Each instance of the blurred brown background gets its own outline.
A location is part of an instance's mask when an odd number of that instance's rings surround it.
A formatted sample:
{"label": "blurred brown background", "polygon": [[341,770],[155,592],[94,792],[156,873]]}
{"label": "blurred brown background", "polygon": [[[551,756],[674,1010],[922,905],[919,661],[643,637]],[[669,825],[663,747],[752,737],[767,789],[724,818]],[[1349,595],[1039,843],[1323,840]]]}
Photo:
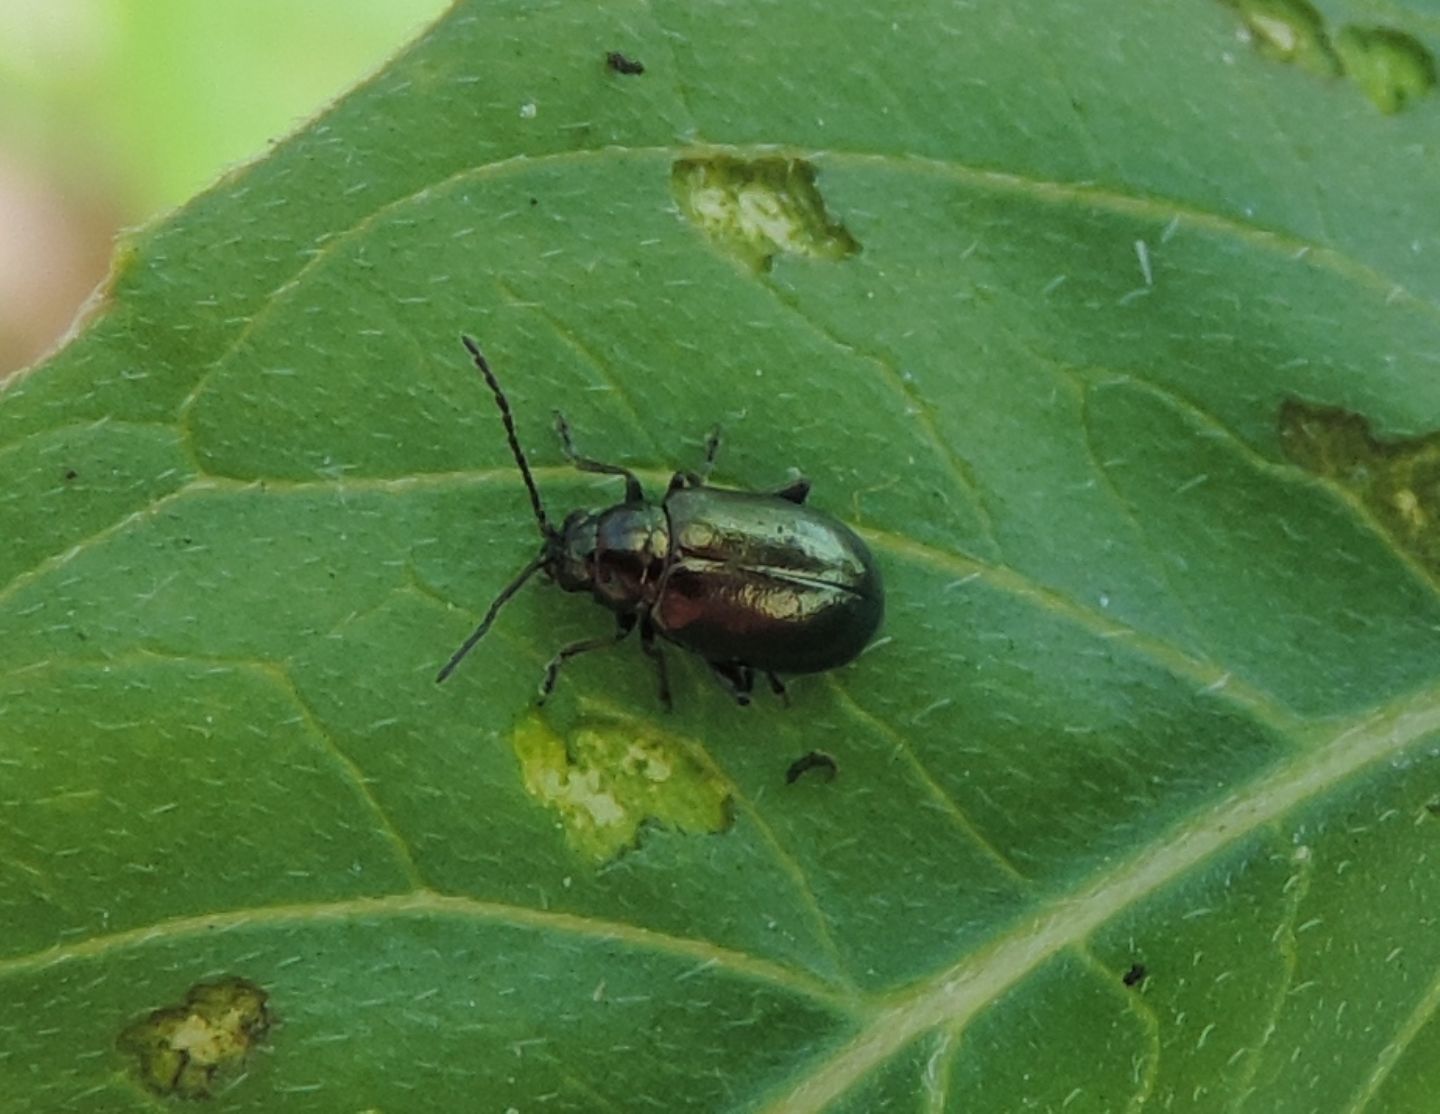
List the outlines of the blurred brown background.
{"label": "blurred brown background", "polygon": [[449,7],[444,0],[243,0],[0,0],[0,379],[54,348],[106,271],[116,231],[155,219],[201,190],[229,167],[255,157],[380,65]]}

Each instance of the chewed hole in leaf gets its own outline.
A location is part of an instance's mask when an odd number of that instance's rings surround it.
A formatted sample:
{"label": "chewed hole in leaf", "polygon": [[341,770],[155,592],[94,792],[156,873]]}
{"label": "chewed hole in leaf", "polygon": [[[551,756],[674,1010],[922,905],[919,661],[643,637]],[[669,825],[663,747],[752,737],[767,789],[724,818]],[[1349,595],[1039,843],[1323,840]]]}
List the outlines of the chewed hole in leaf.
{"label": "chewed hole in leaf", "polygon": [[181,1004],[157,1010],[127,1027],[118,1038],[118,1048],[134,1059],[134,1074],[147,1089],[155,1094],[186,1099],[208,1099],[225,1078],[236,1073],[253,1047],[267,1034],[270,1024],[267,993],[249,980],[236,977],[192,986]]}
{"label": "chewed hole in leaf", "polygon": [[1436,68],[1433,56],[1421,43],[1403,32],[1387,28],[1346,26],[1336,38],[1336,47],[1348,74],[1383,113],[1395,113],[1427,92],[1436,84]]}
{"label": "chewed hole in leaf", "polygon": [[580,724],[563,737],[554,731],[539,713],[531,713],[518,724],[511,738],[528,794],[555,814],[571,846],[585,858],[601,864],[638,845],[646,825],[655,824],[683,833],[704,834],[723,832],[732,823],[731,794],[728,784],[665,732],[634,722],[594,721]]}
{"label": "chewed hole in leaf", "polygon": [[1355,495],[1403,549],[1409,552],[1433,576],[1440,577],[1440,433],[1386,442],[1373,437],[1368,419],[1340,408],[1320,406],[1293,399],[1285,401],[1280,412],[1280,438],[1288,458],[1308,471],[1334,481]]}
{"label": "chewed hole in leaf", "polygon": [[1382,112],[1395,113],[1428,92],[1436,83],[1436,67],[1432,52],[1410,35],[1395,28],[1352,26],[1343,27],[1331,42],[1322,14],[1305,0],[1222,0],[1239,13],[1247,36],[1261,55],[1293,64],[1321,76],[1347,75]]}
{"label": "chewed hole in leaf", "polygon": [[1232,4],[1238,11],[1254,46],[1264,56],[1297,65],[1310,72],[1325,76],[1333,76],[1340,72],[1340,62],[1326,35],[1323,16],[1306,0],[1236,0]]}
{"label": "chewed hole in leaf", "polygon": [[860,245],[842,224],[830,216],[816,182],[816,168],[803,159],[776,157],[747,159],[718,155],[681,159],[672,164],[671,187],[684,214],[723,250],[740,257],[757,270],[768,270],[775,255],[780,253],[838,261],[860,251]]}

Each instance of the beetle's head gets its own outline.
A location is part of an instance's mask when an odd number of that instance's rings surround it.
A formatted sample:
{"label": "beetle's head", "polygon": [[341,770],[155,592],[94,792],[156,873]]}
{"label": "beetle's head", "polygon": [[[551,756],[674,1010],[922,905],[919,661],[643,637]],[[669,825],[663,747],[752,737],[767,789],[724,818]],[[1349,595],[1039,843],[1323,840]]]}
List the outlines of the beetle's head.
{"label": "beetle's head", "polygon": [[559,531],[551,533],[547,541],[545,570],[563,590],[574,592],[590,590],[594,584],[594,557],[597,541],[597,515],[584,510],[574,510],[568,515]]}

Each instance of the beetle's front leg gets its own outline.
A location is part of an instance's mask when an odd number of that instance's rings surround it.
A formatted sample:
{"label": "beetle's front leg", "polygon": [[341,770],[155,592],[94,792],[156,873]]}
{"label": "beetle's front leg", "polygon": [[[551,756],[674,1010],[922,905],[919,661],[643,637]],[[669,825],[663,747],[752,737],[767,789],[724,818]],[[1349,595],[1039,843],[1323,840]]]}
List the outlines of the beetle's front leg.
{"label": "beetle's front leg", "polygon": [[634,473],[622,466],[608,464],[580,455],[575,448],[570,428],[562,413],[556,409],[554,413],[557,432],[560,438],[563,452],[569,462],[580,470],[588,472],[622,476],[626,481],[626,503],[640,503],[644,501],[643,488]]}
{"label": "beetle's front leg", "polygon": [[537,704],[543,705],[553,691],[557,681],[559,669],[568,660],[580,654],[614,645],[624,639],[635,627],[636,617],[632,614],[617,616],[617,629],[613,635],[577,641],[561,648],[546,666],[539,692]]}
{"label": "beetle's front leg", "polygon": [[667,665],[661,647],[656,643],[654,626],[647,618],[641,625],[641,643],[643,651],[655,664],[658,682],[658,696],[661,703],[667,711],[674,710],[669,686]]}

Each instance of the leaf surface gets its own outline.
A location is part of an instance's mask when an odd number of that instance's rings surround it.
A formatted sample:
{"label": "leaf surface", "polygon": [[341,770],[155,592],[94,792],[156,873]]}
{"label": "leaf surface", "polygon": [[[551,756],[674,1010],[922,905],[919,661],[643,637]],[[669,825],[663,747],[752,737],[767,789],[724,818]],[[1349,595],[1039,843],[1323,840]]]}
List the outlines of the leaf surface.
{"label": "leaf surface", "polygon": [[[1422,89],[1384,116],[1363,89],[1236,40],[1242,14],[1227,6],[698,5],[463,3],[382,73],[272,152],[123,246],[102,308],[75,342],[0,396],[0,802],[0,1110],[147,1110],[203,1092],[218,1110],[1421,1110],[1435,1091],[1440,623],[1437,570],[1440,289],[1432,177],[1440,117]],[[790,682],[790,703],[737,708],[692,657],[668,651],[677,710],[660,711],[649,664],[633,645],[575,659],[538,712],[534,689],[552,653],[611,624],[585,599],[530,586],[445,686],[434,673],[537,546],[526,499],[489,396],[457,339],[478,336],[504,384],[552,516],[617,501],[619,484],[565,467],[548,414],[563,407],[583,453],[635,469],[655,496],[725,428],[715,483],[762,490],[803,469],[817,506],[857,528],[876,553],[888,587],[885,635],[847,668]],[[784,782],[791,761],[817,750],[839,770]],[[1397,7],[1395,33],[1426,41],[1426,17]],[[609,50],[643,63],[643,75],[608,67]]]}

